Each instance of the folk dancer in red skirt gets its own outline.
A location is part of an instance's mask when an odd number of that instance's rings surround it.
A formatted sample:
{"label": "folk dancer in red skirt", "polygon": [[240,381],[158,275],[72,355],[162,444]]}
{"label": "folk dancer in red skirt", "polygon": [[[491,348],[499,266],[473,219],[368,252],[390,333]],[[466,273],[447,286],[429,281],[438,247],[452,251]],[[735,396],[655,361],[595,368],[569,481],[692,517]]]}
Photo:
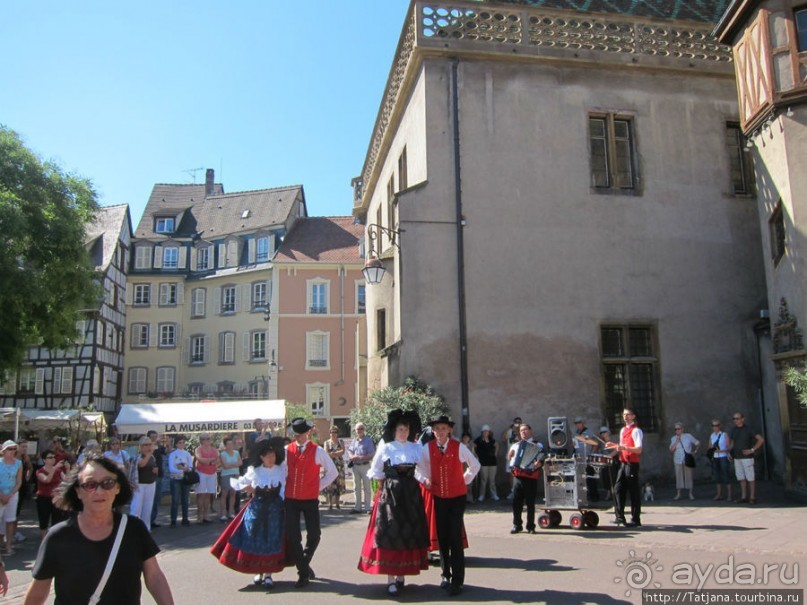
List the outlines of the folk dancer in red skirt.
{"label": "folk dancer in red skirt", "polygon": [[428,533],[424,507],[416,471],[421,455],[421,445],[414,440],[420,429],[420,417],[413,411],[394,410],[389,413],[383,436],[384,444],[377,449],[367,476],[383,481],[376,495],[359,562],[358,569],[366,573],[387,575],[387,593],[394,596],[403,588],[405,575],[415,575],[428,568]]}
{"label": "folk dancer in red skirt", "polygon": [[251,494],[252,498],[228,525],[211,549],[211,553],[224,565],[242,573],[255,574],[254,583],[263,585],[268,589],[274,588],[272,573],[280,571],[286,566],[286,550],[284,501],[287,470],[283,463],[285,456],[284,442],[281,436],[257,442],[254,449],[253,466],[249,467],[245,475],[237,480],[231,480],[233,487]]}

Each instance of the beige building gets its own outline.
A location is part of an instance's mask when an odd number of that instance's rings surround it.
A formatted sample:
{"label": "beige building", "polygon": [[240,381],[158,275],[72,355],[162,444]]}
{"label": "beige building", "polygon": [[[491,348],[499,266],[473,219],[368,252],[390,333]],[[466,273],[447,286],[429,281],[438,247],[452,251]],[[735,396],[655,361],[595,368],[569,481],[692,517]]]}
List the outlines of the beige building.
{"label": "beige building", "polygon": [[221,184],[215,183],[213,170],[208,170],[205,185],[156,184],[132,241],[132,268],[128,277],[127,304],[126,381],[122,401],[132,404],[144,399],[278,398],[276,383],[271,380],[271,356],[277,340],[277,321],[267,313],[272,300],[272,261],[283,238],[298,219],[306,216],[305,196],[301,185],[226,194]]}
{"label": "beige building", "polygon": [[273,310],[278,329],[278,352],[275,366],[276,384],[280,397],[294,403],[304,403],[315,419],[319,434],[324,440],[330,425],[334,424],[340,428],[344,437],[349,437],[348,416],[363,396],[359,385],[365,383],[366,356],[364,335],[365,285],[361,270],[364,264],[363,249],[364,226],[356,223],[353,217],[310,217],[298,221],[281,246],[274,260],[274,288],[276,305]]}
{"label": "beige building", "polygon": [[807,358],[802,332],[807,324],[807,286],[805,282],[807,250],[804,235],[807,230],[807,172],[804,167],[807,156],[807,7],[801,2],[782,0],[764,2],[748,0],[732,3],[714,31],[720,42],[733,45],[742,130],[748,138],[747,152],[754,160],[758,190],[757,206],[767,287],[771,327],[765,334],[768,344],[764,357],[764,368],[773,387],[767,395],[771,414],[781,425],[781,431],[769,431],[769,440],[783,447],[785,454],[785,481],[790,490],[807,496],[807,411],[799,405],[794,393],[782,380],[782,371],[790,365],[803,366]]}
{"label": "beige building", "polygon": [[617,428],[623,406],[635,407],[647,437],[643,475],[671,472],[668,443],[677,419],[702,440],[709,434],[711,417],[727,419],[738,408],[755,424],[759,422],[762,384],[755,327],[767,307],[754,186],[742,135],[730,51],[708,37],[727,2],[629,4],[633,12],[618,12],[614,3],[593,0],[583,12],[573,3],[553,0],[536,7],[530,2],[411,2],[361,175],[355,181],[354,214],[367,225],[367,242],[387,272],[380,284],[367,286],[368,389],[400,384],[408,374],[418,375],[446,396],[458,421],[476,435],[486,422],[499,434],[516,414],[530,422],[544,441],[548,417],[584,415],[591,427],[603,422]]}

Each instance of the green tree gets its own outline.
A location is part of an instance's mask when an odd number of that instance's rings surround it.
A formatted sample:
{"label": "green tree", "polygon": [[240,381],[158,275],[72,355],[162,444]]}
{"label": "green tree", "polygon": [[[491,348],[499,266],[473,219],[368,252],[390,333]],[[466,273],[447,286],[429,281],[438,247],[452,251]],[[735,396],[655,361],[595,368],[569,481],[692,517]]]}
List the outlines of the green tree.
{"label": "green tree", "polygon": [[44,162],[26,148],[17,133],[0,124],[0,308],[2,312],[0,323],[0,376],[17,368],[28,346],[40,345],[53,349],[64,348],[76,339],[76,322],[80,317],[79,310],[98,307],[99,290],[85,245],[85,225],[91,221],[97,206],[96,195],[89,180],[67,173],[51,162]]}
{"label": "green tree", "polygon": [[414,376],[409,376],[401,387],[390,387],[372,392],[367,403],[359,408],[352,411],[350,420],[353,427],[360,421],[365,425],[367,435],[377,442],[381,437],[387,418],[388,412],[394,409],[401,409],[405,411],[413,410],[417,411],[424,425],[430,420],[441,415],[449,415],[449,408],[443,396],[434,391],[431,386]]}
{"label": "green tree", "polygon": [[784,377],[784,382],[793,388],[799,400],[801,407],[807,408],[807,371],[791,367],[786,370]]}

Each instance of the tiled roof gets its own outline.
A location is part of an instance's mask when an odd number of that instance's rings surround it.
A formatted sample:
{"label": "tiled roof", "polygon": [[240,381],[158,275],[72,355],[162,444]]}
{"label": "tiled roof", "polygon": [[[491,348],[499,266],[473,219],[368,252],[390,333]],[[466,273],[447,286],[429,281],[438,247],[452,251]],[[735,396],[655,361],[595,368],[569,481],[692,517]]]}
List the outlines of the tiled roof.
{"label": "tiled roof", "polygon": [[309,217],[298,221],[283,242],[274,260],[275,264],[302,262],[363,263],[364,259],[360,256],[358,243],[364,235],[364,225],[356,224],[354,217]]}
{"label": "tiled roof", "polygon": [[103,248],[101,258],[94,259],[97,263],[97,268],[101,270],[105,269],[111,261],[120,235],[124,228],[130,229],[128,210],[128,204],[99,207],[92,222],[85,228],[85,244],[88,250],[99,251],[95,247],[100,244]]}
{"label": "tiled roof", "polygon": [[[216,238],[224,234],[247,232],[260,228],[285,223],[294,207],[294,202],[298,197],[304,202],[303,186],[298,185],[225,194],[221,184],[214,184],[213,195],[205,196],[205,185],[190,185],[158,184],[154,187],[140,222],[134,234],[136,238],[163,239],[170,237],[191,237],[197,233],[204,239]],[[154,231],[154,216],[169,216],[180,217],[173,235],[159,234]]]}
{"label": "tiled roof", "polygon": [[574,0],[496,0],[489,2],[482,0],[479,4],[517,4],[535,7],[542,7],[555,9],[572,10],[580,12],[612,13],[650,18],[681,20],[688,20],[717,23],[723,13],[730,4],[730,0]]}

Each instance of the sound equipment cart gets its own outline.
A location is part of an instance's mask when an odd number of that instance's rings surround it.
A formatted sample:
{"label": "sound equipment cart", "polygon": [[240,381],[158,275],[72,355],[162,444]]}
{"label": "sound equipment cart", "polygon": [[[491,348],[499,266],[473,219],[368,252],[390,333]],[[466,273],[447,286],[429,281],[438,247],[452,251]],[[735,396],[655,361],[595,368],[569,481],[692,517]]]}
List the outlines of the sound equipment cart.
{"label": "sound equipment cart", "polygon": [[589,497],[588,483],[596,482],[602,486],[601,477],[603,472],[607,473],[614,460],[609,456],[593,454],[584,458],[555,456],[547,457],[543,462],[543,472],[545,491],[545,499],[544,512],[539,514],[537,520],[538,526],[544,529],[560,526],[562,519],[561,511],[573,511],[569,517],[568,522],[573,529],[596,528],[600,522],[596,510],[604,511],[613,506],[611,502],[604,500],[592,501]]}

